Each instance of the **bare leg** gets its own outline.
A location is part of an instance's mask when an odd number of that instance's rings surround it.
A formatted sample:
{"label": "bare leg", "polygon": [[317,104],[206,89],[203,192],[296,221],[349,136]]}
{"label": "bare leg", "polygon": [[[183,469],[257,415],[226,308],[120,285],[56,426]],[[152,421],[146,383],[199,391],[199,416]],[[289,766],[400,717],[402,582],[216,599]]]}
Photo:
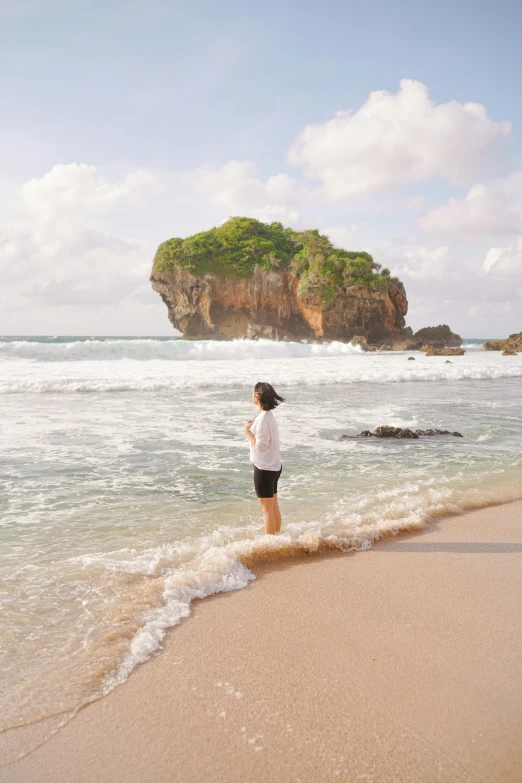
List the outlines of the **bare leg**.
{"label": "bare leg", "polygon": [[266,534],[275,534],[277,531],[277,525],[276,518],[274,514],[274,498],[259,498],[259,502],[262,510],[264,521],[264,529]]}
{"label": "bare leg", "polygon": [[282,519],[281,518],[281,513],[278,504],[278,497],[275,493],[273,500],[273,509],[276,522],[276,532],[280,532]]}

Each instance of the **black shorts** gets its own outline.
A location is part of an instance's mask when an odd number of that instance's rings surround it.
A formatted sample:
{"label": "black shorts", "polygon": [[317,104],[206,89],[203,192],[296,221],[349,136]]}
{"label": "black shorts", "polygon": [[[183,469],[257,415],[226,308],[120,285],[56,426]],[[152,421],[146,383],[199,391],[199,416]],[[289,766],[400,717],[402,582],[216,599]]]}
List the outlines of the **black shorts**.
{"label": "black shorts", "polygon": [[274,471],[263,470],[254,466],[254,483],[256,494],[258,498],[271,498],[277,494],[277,490],[278,480],[281,474],[282,470]]}

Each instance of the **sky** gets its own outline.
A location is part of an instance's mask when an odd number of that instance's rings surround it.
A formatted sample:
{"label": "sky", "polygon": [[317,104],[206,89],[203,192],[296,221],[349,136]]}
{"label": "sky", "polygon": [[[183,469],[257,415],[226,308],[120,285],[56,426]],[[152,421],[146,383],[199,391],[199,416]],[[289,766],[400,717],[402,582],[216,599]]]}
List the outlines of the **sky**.
{"label": "sky", "polygon": [[208,229],[237,214],[301,229],[317,228],[346,250],[366,250],[404,282],[410,306],[406,323],[414,329],[446,322],[463,337],[501,337],[522,330],[522,4],[515,0],[422,3],[285,0],[207,2],[83,0],[0,0],[0,335],[173,335],[165,306],[148,281],[155,251],[160,241]]}

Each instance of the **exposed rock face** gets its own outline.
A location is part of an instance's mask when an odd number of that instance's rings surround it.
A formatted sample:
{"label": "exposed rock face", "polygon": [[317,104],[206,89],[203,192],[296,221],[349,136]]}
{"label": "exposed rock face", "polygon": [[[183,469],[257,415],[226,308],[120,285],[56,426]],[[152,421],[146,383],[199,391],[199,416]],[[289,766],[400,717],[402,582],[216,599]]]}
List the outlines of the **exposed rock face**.
{"label": "exposed rock face", "polygon": [[452,431],[442,430],[434,428],[435,429],[430,428],[426,430],[422,430],[418,429],[415,431],[417,435],[421,436],[444,435],[450,435],[456,437],[463,437],[462,434],[457,431]]}
{"label": "exposed rock face", "polygon": [[383,347],[390,350],[415,350],[426,351],[430,348],[459,347],[462,343],[462,338],[457,334],[453,333],[448,325],[440,325],[435,327],[425,327],[414,334],[412,330],[408,327],[398,336],[394,337],[386,343]]}
{"label": "exposed rock face", "polygon": [[426,349],[426,356],[460,356],[465,354],[465,349],[459,348],[447,348],[437,349],[430,347]]}
{"label": "exposed rock face", "polygon": [[490,351],[503,351],[503,355],[514,355],[522,351],[522,332],[510,335],[507,339],[499,341],[491,341],[484,343],[483,348]]}
{"label": "exposed rock face", "polygon": [[424,346],[438,349],[461,346],[462,340],[445,325],[425,328],[414,334],[404,321],[408,306],[404,285],[365,251],[350,251],[336,247],[316,229],[296,231],[277,222],[265,223],[251,218],[235,216],[221,225],[185,238],[174,237],[161,243],[156,254],[150,279],[153,289],[159,293],[167,306],[170,322],[188,339],[247,339],[350,341],[366,350],[418,350]]}
{"label": "exposed rock face", "polygon": [[413,336],[413,341],[420,350],[426,350],[429,348],[446,348],[460,347],[463,341],[460,336],[452,332],[448,325],[445,324],[434,327],[426,327],[416,332]]}
{"label": "exposed rock face", "polygon": [[400,428],[389,426],[380,426],[373,432],[367,430],[362,432],[358,437],[394,438],[407,439],[418,439],[419,436],[413,431],[407,428]]}
{"label": "exposed rock face", "polygon": [[[360,433],[357,437],[397,438],[402,439],[417,439],[420,437],[439,435],[450,435],[456,437],[463,437],[462,434],[456,431],[452,432],[447,430],[443,430],[432,428],[424,430],[417,429],[416,431],[406,428],[399,428],[385,425],[379,427],[373,432],[367,430]],[[353,438],[355,436],[342,435],[340,440],[345,440]]]}
{"label": "exposed rock face", "polygon": [[188,339],[221,339],[244,338],[349,340],[355,337],[365,347],[366,343],[380,343],[400,337],[404,329],[404,318],[408,307],[404,286],[399,282],[390,282],[386,290],[360,285],[341,286],[329,303],[325,304],[317,294],[311,293],[303,295],[298,292],[299,279],[290,269],[261,271],[257,268],[250,277],[223,277],[212,274],[193,276],[188,270],[175,267],[171,270],[151,274],[152,288],[159,293],[167,306],[169,321]]}

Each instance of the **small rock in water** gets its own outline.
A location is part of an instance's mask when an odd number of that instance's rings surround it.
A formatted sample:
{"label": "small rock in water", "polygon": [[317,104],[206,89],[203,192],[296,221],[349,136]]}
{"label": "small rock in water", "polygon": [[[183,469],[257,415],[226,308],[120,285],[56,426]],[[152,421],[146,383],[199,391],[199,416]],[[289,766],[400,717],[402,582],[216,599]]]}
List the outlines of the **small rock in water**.
{"label": "small rock in water", "polygon": [[464,437],[460,433],[455,431],[453,432],[446,430],[433,429],[421,430],[419,429],[415,432],[420,436],[444,435],[451,435],[457,437]]}
{"label": "small rock in water", "polygon": [[[461,433],[454,431],[442,430],[434,428],[430,428],[425,430],[418,429],[414,431],[408,428],[401,428],[389,426],[379,426],[374,432],[367,430],[360,433],[357,437],[399,438],[400,439],[417,439],[421,437],[439,435],[450,435],[456,437],[463,437]],[[340,441],[350,439],[355,436],[342,435]]]}
{"label": "small rock in water", "polygon": [[415,439],[419,437],[418,435],[411,430],[407,428],[399,428],[387,426],[381,426],[376,429],[374,433],[376,437],[386,438],[391,437],[409,439]]}
{"label": "small rock in water", "polygon": [[449,360],[446,360],[445,363],[451,363],[449,364],[453,363]]}
{"label": "small rock in water", "polygon": [[408,361],[415,361],[415,358],[413,357],[408,357]]}
{"label": "small rock in water", "polygon": [[426,351],[426,356],[442,356],[447,355],[460,356],[465,354],[465,349],[459,348],[447,348],[437,349],[430,347]]}

